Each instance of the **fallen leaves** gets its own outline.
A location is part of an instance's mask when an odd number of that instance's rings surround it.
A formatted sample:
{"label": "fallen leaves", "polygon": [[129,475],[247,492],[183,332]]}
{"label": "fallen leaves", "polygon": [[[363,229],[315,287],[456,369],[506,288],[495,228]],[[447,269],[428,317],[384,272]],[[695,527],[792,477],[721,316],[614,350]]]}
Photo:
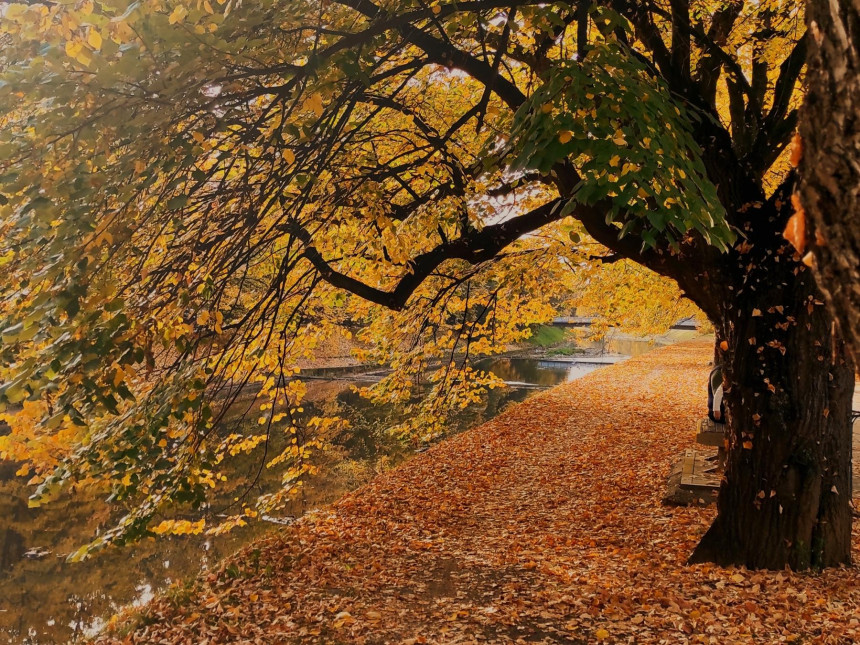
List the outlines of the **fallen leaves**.
{"label": "fallen leaves", "polygon": [[[686,564],[687,557],[712,520],[713,508],[667,508],[659,503],[669,466],[680,450],[693,444],[694,422],[704,412],[711,343],[691,343],[658,350],[532,398],[485,425],[448,440],[377,479],[324,511],[313,513],[273,537],[249,547],[198,584],[187,601],[175,605],[163,598],[150,605],[147,619],[128,638],[129,643],[465,643],[556,642],[659,643],[851,643],[860,641],[860,594],[855,567],[805,575]],[[248,564],[250,550],[259,550],[263,572]],[[860,543],[860,532],[854,531],[855,549]],[[104,635],[100,642],[123,642]]]}

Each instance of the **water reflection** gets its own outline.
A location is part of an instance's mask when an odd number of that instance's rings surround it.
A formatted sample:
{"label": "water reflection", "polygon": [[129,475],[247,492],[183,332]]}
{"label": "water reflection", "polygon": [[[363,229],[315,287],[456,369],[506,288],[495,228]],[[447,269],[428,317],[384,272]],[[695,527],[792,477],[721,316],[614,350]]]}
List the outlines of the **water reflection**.
{"label": "water reflection", "polygon": [[510,385],[523,385],[545,387],[550,387],[579,378],[598,368],[625,358],[620,356],[602,360],[583,358],[574,359],[562,358],[548,358],[540,359],[515,357],[505,358],[491,358],[480,361],[475,365],[480,369],[491,372]]}
{"label": "water reflection", "polygon": [[[145,541],[123,550],[108,550],[83,563],[67,564],[63,556],[114,523],[120,510],[104,504],[104,496],[91,492],[69,496],[40,510],[27,508],[28,490],[14,474],[14,466],[0,462],[0,643],[64,643],[92,635],[104,626],[104,619],[126,605],[141,605],[173,581],[188,580],[265,532],[279,529],[272,523],[258,523],[215,538],[196,536]],[[309,381],[306,415],[339,415],[348,418],[352,427],[335,440],[335,449],[325,456],[324,474],[307,482],[304,498],[286,511],[286,517],[269,518],[280,524],[312,507],[329,503],[414,453],[414,447],[407,446],[385,431],[397,418],[397,408],[372,406],[351,389],[349,380],[325,381]],[[494,358],[479,364],[513,386],[490,391],[484,404],[471,407],[452,421],[457,431],[488,421],[513,402],[521,401],[539,390],[579,377],[602,366],[594,363],[578,363],[550,357],[546,359],[518,358]],[[228,500],[244,484],[241,474],[254,471],[253,464],[239,459],[235,465],[233,489],[223,492]],[[277,479],[257,483],[262,489],[277,486]]]}

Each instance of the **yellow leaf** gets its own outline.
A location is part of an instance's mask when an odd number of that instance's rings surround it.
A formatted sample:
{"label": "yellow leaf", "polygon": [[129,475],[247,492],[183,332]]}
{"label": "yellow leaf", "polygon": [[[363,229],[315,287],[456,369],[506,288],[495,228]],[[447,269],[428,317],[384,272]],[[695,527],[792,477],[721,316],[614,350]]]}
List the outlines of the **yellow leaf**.
{"label": "yellow leaf", "polygon": [[183,6],[177,6],[173,10],[168,19],[169,24],[176,24],[182,22],[188,13],[187,9]]}
{"label": "yellow leaf", "polygon": [[293,152],[289,149],[285,149],[282,154],[285,161],[288,165],[292,165],[295,161],[295,156]]}
{"label": "yellow leaf", "polygon": [[65,51],[67,55],[73,58],[76,58],[78,53],[82,50],[82,42],[74,40],[68,40],[65,45]]}
{"label": "yellow leaf", "polygon": [[91,57],[89,52],[82,47],[75,57],[78,62],[85,66],[89,66],[92,61],[92,57]]}
{"label": "yellow leaf", "polygon": [[559,134],[559,139],[560,143],[565,144],[572,140],[572,133],[566,129]]}
{"label": "yellow leaf", "polygon": [[212,6],[208,0],[204,0],[203,5],[204,8],[206,12],[210,14],[214,14],[214,10]]}
{"label": "yellow leaf", "polygon": [[92,27],[90,27],[87,37],[87,43],[95,50],[100,50],[103,42],[102,37],[98,30]]}
{"label": "yellow leaf", "polygon": [[436,5],[432,7],[432,11],[434,15],[436,15],[440,14],[442,9],[440,5]]}
{"label": "yellow leaf", "polygon": [[304,107],[314,112],[317,117],[320,117],[323,113],[324,110],[322,97],[319,93],[315,93],[305,102]]}
{"label": "yellow leaf", "polygon": [[197,315],[196,320],[197,324],[201,326],[207,325],[210,319],[210,312],[206,310],[201,310]]}
{"label": "yellow leaf", "polygon": [[598,629],[595,633],[595,637],[599,640],[604,640],[608,639],[610,635],[608,631],[606,629],[600,628],[602,629]]}

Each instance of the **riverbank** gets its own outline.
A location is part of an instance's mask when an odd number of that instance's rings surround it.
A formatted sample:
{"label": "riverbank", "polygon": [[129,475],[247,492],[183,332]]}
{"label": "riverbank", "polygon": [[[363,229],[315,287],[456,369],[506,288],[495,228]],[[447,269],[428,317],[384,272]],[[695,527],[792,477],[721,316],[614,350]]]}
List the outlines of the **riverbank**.
{"label": "riverbank", "polygon": [[[668,466],[681,450],[694,442],[694,423],[702,412],[711,343],[698,341],[663,348],[535,396],[492,421],[441,444],[271,538],[257,542],[190,587],[164,594],[113,636],[105,633],[100,642],[163,643],[280,643],[293,642],[388,643],[551,642],[721,643],[784,642],[848,643],[860,640],[860,569],[855,567],[804,575],[685,565],[685,560],[713,517],[714,509],[665,507],[660,502]],[[855,529],[854,550],[860,548],[860,531]]]}
{"label": "riverbank", "polygon": [[[331,439],[331,448],[317,455],[318,474],[307,478],[301,495],[277,516],[219,536],[197,535],[145,540],[122,549],[109,549],[84,562],[68,563],[64,558],[128,512],[123,505],[106,505],[101,491],[84,489],[65,495],[45,507],[29,508],[26,500],[32,491],[21,477],[15,477],[16,464],[0,461],[0,591],[0,643],[42,645],[75,642],[99,632],[108,618],[122,607],[139,607],[175,581],[192,579],[256,539],[311,510],[327,505],[428,446],[403,442],[385,430],[402,418],[404,410],[396,404],[375,406],[352,390],[353,386],[369,385],[381,377],[377,368],[339,366],[309,370],[302,375],[307,387],[300,424],[318,415],[341,416],[349,421],[349,428]],[[479,363],[510,385],[491,390],[481,402],[449,418],[451,434],[483,424],[508,407],[546,389],[605,367],[605,361],[581,360],[584,351],[571,356],[541,357],[532,347],[532,353],[487,358]],[[240,455],[227,464],[228,483],[214,492],[212,503],[228,503],[246,483],[260,456]],[[228,416],[219,430],[256,433],[256,415]],[[274,491],[280,484],[280,475],[264,469],[256,485]],[[254,401],[251,391],[235,407],[243,412]],[[644,339],[630,347],[642,353],[655,347]]]}

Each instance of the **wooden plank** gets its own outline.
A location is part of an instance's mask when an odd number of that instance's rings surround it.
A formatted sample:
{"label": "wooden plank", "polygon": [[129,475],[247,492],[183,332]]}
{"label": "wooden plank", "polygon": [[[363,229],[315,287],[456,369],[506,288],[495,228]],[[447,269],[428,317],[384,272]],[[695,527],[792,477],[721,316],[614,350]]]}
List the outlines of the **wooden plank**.
{"label": "wooden plank", "polygon": [[717,463],[711,460],[716,453],[687,449],[672,467],[667,483],[667,492],[664,498],[664,503],[679,505],[707,505],[715,502],[719,488],[722,474]]}
{"label": "wooden plank", "polygon": [[723,447],[725,443],[724,424],[717,424],[709,418],[705,418],[698,421],[696,439],[697,443],[707,446],[716,447]]}

